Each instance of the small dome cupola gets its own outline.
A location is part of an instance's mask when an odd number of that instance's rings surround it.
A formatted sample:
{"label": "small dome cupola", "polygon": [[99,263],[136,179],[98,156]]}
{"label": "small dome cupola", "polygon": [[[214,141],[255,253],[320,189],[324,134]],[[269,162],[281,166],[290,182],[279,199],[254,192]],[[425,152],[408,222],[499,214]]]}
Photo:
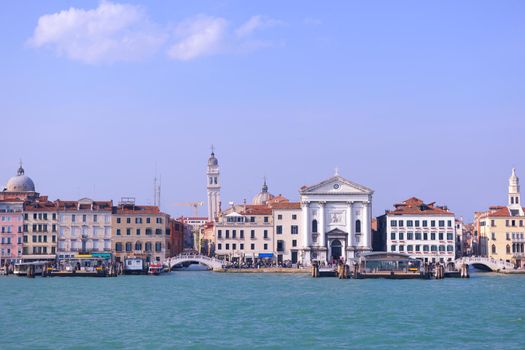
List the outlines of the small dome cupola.
{"label": "small dome cupola", "polygon": [[270,200],[274,198],[274,197],[275,196],[268,192],[268,186],[265,178],[264,177],[264,181],[261,192],[258,193],[253,199],[252,204],[257,205],[263,205],[267,203]]}
{"label": "small dome cupola", "polygon": [[16,176],[10,178],[6,185],[6,192],[35,192],[35,187],[34,183],[31,178],[25,175],[25,171],[22,165],[22,162],[21,162]]}

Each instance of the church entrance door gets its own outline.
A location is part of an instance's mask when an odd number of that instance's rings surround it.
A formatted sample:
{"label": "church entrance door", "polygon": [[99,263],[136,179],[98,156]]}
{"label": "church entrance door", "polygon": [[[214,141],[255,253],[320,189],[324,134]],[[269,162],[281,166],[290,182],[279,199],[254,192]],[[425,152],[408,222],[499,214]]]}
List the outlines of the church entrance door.
{"label": "church entrance door", "polygon": [[340,241],[336,239],[331,242],[331,256],[332,260],[339,260],[342,254],[342,245]]}

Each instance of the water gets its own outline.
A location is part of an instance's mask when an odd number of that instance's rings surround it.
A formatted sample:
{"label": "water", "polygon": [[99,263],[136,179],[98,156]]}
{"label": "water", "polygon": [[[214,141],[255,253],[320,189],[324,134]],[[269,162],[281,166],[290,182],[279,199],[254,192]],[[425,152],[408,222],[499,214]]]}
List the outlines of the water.
{"label": "water", "polygon": [[448,349],[525,349],[525,276],[512,276],[477,273],[471,279],[419,280],[339,280],[335,278],[313,279],[306,275],[253,274],[226,274],[207,272],[176,272],[165,276],[127,276],[115,278],[34,278],[0,277],[0,290],[3,296],[0,306],[0,349],[93,349],[126,348],[132,349],[273,348],[303,349],[318,348],[345,349],[352,348],[367,349],[417,348]]}

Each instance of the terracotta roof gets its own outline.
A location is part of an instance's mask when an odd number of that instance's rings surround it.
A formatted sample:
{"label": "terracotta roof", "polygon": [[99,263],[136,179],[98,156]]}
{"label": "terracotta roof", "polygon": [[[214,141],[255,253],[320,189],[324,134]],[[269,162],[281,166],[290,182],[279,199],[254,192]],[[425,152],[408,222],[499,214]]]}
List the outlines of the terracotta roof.
{"label": "terracotta roof", "polygon": [[281,203],[276,203],[271,205],[271,208],[274,209],[301,209],[301,203],[299,202],[285,202]]}
{"label": "terracotta roof", "polygon": [[451,212],[445,207],[435,206],[435,202],[425,204],[420,198],[412,197],[400,203],[394,204],[394,210],[390,211],[386,211],[386,215],[445,215],[450,216],[455,214]]}
{"label": "terracotta roof", "polygon": [[279,195],[267,201],[268,206],[269,205],[272,205],[278,203],[289,202],[289,200],[285,197],[280,194]]}
{"label": "terracotta roof", "polygon": [[269,207],[265,205],[246,205],[246,208],[239,214],[244,215],[271,215],[273,210]]}
{"label": "terracotta roof", "polygon": [[159,207],[157,206],[151,206],[131,205],[120,205],[116,207],[113,207],[113,214],[120,214],[124,215],[129,214],[159,214],[160,212]]}
{"label": "terracotta roof", "polygon": [[32,212],[35,211],[55,211],[57,210],[57,206],[55,202],[51,202],[47,201],[48,202],[44,202],[38,201],[40,202],[28,202],[24,203],[24,211]]}
{"label": "terracotta roof", "polygon": [[[508,207],[504,206],[491,206],[488,211],[482,212],[477,212],[476,214],[479,218],[494,217],[517,217],[512,215]],[[525,208],[522,209],[525,211]]]}
{"label": "terracotta roof", "polygon": [[[66,201],[58,200],[54,202],[56,202],[59,210],[64,211],[92,210],[90,204],[82,204],[79,206],[79,201]],[[112,212],[112,201],[93,201],[93,211],[107,211]]]}

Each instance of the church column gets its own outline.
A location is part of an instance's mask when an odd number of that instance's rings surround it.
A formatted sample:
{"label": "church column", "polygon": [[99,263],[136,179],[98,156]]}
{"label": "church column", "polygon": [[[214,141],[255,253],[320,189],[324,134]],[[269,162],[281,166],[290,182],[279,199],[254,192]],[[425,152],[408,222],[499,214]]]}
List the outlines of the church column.
{"label": "church column", "polygon": [[370,249],[370,245],[371,229],[370,224],[371,226],[370,213],[370,203],[369,201],[362,203],[364,204],[363,208],[362,231],[362,243],[361,245],[365,248]]}
{"label": "church column", "polygon": [[303,242],[303,246],[304,248],[309,247],[310,244],[309,239],[309,210],[309,203],[307,202],[302,202],[302,226]]}
{"label": "church column", "polygon": [[321,247],[325,247],[327,246],[325,240],[326,240],[325,231],[325,208],[326,202],[319,202],[320,207],[319,214],[318,232],[319,234],[319,246]]}
{"label": "church column", "polygon": [[354,241],[354,237],[353,236],[354,232],[353,227],[353,202],[349,201],[351,202],[347,202],[347,206],[346,221],[347,219],[346,226],[346,230],[348,234],[348,247],[352,246]]}

